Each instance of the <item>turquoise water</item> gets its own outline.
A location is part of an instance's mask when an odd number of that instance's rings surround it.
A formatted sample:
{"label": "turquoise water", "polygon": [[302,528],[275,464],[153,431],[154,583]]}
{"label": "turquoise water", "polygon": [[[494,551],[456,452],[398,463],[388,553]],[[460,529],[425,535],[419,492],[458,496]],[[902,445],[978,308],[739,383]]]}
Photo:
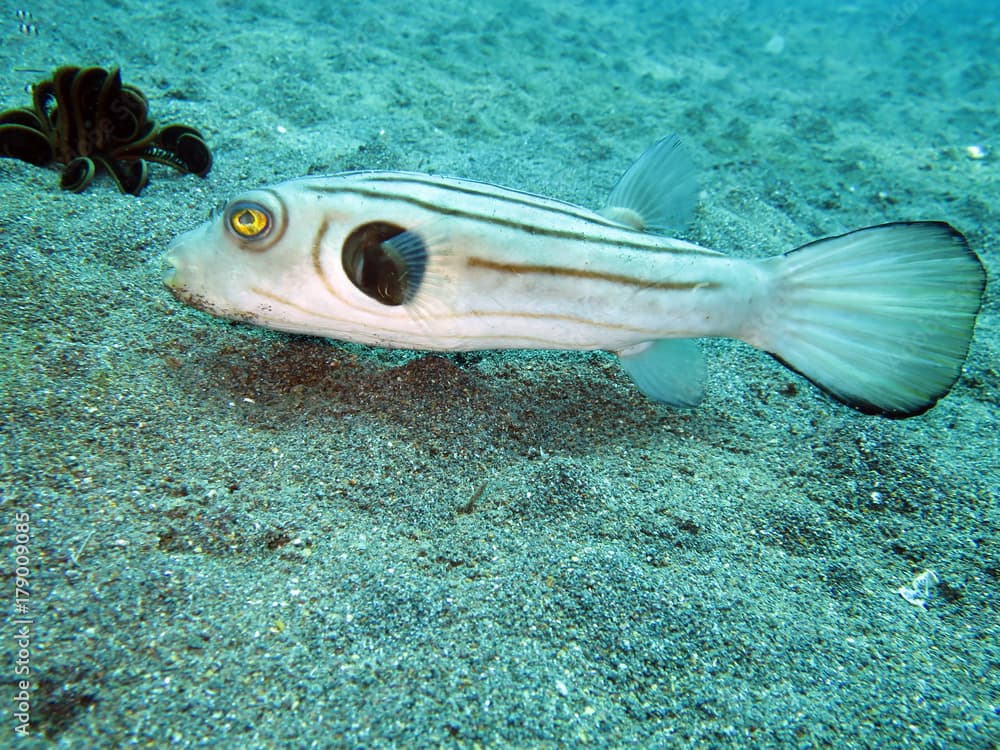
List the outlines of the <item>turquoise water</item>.
{"label": "turquoise water", "polygon": [[29,105],[28,88],[62,64],[120,66],[124,82],[144,91],[153,119],[197,127],[215,156],[205,180],[155,163],[141,196],[122,195],[104,175],[80,195],[59,190],[59,170],[0,158],[3,431],[0,464],[8,577],[0,745],[242,747],[997,747],[999,730],[997,302],[989,285],[964,372],[950,394],[925,415],[900,422],[862,415],[837,403],[760,352],[728,340],[707,341],[708,393],[699,408],[681,411],[647,401],[607,353],[492,351],[454,355],[382,350],[230,324],[179,304],[160,283],[166,245],[240,191],[308,174],[375,168],[460,175],[599,208],[619,175],[646,146],[670,131],[681,135],[699,172],[699,207],[684,239],[742,257],[765,257],[862,226],[909,220],[945,220],[963,232],[992,277],[997,277],[998,16],[971,3],[768,4],[556,3],[144,3],[120,2],[5,4],[0,15],[0,110]]}

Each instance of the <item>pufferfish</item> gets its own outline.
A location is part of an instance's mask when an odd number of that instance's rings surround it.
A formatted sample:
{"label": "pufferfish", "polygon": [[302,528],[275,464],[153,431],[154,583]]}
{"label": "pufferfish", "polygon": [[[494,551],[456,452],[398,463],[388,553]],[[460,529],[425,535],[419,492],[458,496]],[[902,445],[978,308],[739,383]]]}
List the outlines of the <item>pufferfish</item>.
{"label": "pufferfish", "polygon": [[813,242],[769,259],[741,259],[667,236],[668,229],[685,225],[695,208],[697,190],[693,166],[675,135],[656,142],[624,173],[600,211],[482,182],[398,171],[366,171],[297,179],[239,195],[211,220],[173,240],[166,252],[165,284],[179,300],[212,315],[280,330],[378,346],[439,351],[502,349],[606,350],[614,353],[640,390],[654,400],[680,407],[696,406],[703,397],[706,366],[696,338],[733,337],[768,353],[842,402],[865,413],[902,418],[924,413],[949,391],[961,373],[985,286],[985,269],[960,232],[944,222],[901,222],[869,227]]}

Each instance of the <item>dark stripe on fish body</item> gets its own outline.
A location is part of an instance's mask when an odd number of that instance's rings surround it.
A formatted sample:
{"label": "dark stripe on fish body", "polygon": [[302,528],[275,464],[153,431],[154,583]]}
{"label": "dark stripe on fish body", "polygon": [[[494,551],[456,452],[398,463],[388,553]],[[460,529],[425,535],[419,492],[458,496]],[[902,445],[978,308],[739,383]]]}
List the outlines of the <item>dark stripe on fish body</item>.
{"label": "dark stripe on fish body", "polygon": [[[338,186],[308,185],[306,189],[325,194],[346,193],[368,198],[407,203],[439,214],[478,221],[490,225],[497,225],[534,235],[637,250],[667,253],[678,255],[703,255],[718,258],[719,253],[707,250],[701,251],[689,248],[676,249],[660,245],[627,240],[618,240],[593,236],[584,233],[548,228],[471,212],[462,209],[448,208],[404,194],[391,194],[384,191],[349,185]],[[594,221],[593,217],[570,213],[550,205],[517,201],[506,195],[494,195],[486,193],[482,196],[515,205],[524,205],[559,216],[570,216],[588,221]],[[427,183],[438,189],[447,190],[461,194],[462,190],[446,184]],[[626,227],[610,222],[607,227],[626,232],[632,232]]]}
{"label": "dark stripe on fish body", "polygon": [[324,283],[332,293],[332,290],[324,275],[321,262],[321,257],[322,241],[328,229],[330,221],[324,217],[320,224],[314,239],[311,256],[314,269],[318,276],[323,279]]}
{"label": "dark stripe on fish body", "polygon": [[322,263],[322,246],[323,240],[329,229],[330,225],[330,220],[324,217],[314,238],[311,256],[314,270],[329,294],[336,299],[347,305],[347,302],[337,291],[331,281],[327,277],[324,271]]}
{"label": "dark stripe on fish body", "polygon": [[465,195],[483,197],[511,204],[524,206],[595,223],[615,229],[629,229],[619,223],[596,214],[573,204],[510,188],[503,188],[501,193],[495,192],[498,187],[486,182],[462,179],[462,185],[446,183],[419,174],[371,173],[368,179],[374,182],[402,185],[421,185]]}
{"label": "dark stripe on fish body", "polygon": [[599,280],[639,287],[643,289],[653,289],[673,291],[688,291],[696,289],[719,289],[721,285],[714,282],[659,282],[627,276],[573,268],[553,266],[501,263],[473,256],[467,259],[468,267],[481,268],[515,274],[539,274],[595,280]]}
{"label": "dark stripe on fish body", "polygon": [[636,286],[642,289],[661,289],[674,292],[686,292],[696,289],[721,289],[723,285],[705,281],[653,281],[612,273],[602,273],[598,271],[586,271],[580,268],[564,268],[560,266],[547,266],[510,263],[501,263],[472,256],[465,263],[471,268],[483,268],[493,271],[502,271],[506,273],[521,274],[536,273],[548,276],[566,276],[577,279],[595,279],[599,281],[609,281],[614,284],[624,284],[628,286]]}

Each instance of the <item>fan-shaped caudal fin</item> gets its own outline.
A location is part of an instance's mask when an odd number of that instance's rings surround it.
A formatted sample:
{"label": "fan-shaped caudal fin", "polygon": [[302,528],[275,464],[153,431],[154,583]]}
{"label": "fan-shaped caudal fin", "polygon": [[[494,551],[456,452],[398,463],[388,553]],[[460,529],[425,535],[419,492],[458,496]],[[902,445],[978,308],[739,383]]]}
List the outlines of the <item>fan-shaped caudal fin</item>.
{"label": "fan-shaped caudal fin", "polygon": [[844,403],[863,412],[899,418],[922,414],[948,393],[959,376],[967,353],[986,280],[985,269],[960,233],[944,222],[889,223],[814,242],[784,255],[760,262],[772,275],[770,294],[761,303],[759,314],[740,338],[772,355]]}

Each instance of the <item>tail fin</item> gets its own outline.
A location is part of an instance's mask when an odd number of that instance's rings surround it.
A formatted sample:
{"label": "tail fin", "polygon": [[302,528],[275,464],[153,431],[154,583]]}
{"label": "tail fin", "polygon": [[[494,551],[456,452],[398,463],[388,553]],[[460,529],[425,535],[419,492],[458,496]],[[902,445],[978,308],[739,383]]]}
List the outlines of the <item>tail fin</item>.
{"label": "tail fin", "polygon": [[949,391],[961,373],[987,278],[981,261],[968,246],[963,235],[944,222],[917,222],[880,225],[811,243],[761,264],[771,275],[771,293],[753,327],[742,338],[768,352],[842,402],[865,413],[902,418],[924,413]]}

